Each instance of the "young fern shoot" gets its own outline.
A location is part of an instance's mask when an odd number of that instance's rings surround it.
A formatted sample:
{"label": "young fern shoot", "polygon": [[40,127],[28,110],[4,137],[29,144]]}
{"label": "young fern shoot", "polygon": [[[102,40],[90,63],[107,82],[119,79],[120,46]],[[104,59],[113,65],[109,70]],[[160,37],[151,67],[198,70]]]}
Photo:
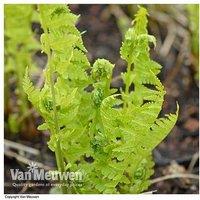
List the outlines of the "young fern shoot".
{"label": "young fern shoot", "polygon": [[[68,7],[64,5],[39,5],[39,11],[44,32],[41,37],[42,50],[47,54],[48,58],[47,66],[44,72],[45,80],[44,86],[38,89],[34,87],[29,78],[27,69],[24,80],[24,89],[27,94],[29,99],[44,119],[44,123],[38,127],[41,130],[49,130],[51,134],[48,144],[49,148],[55,152],[58,170],[62,172],[66,170],[71,171],[81,171],[84,175],[81,188],[75,184],[73,188],[62,188],[62,193],[140,193],[147,189],[150,184],[149,178],[153,173],[152,151],[167,135],[175,124],[177,119],[177,113],[167,115],[163,118],[157,118],[162,108],[164,93],[165,95],[164,87],[156,76],[160,72],[161,66],[150,58],[149,51],[149,43],[153,42],[155,46],[155,38],[147,33],[147,12],[145,8],[140,7],[133,23],[133,27],[128,30],[121,48],[121,56],[127,63],[127,72],[123,73],[122,75],[126,88],[120,94],[116,94],[116,89],[110,89],[110,87],[114,65],[104,59],[98,59],[91,68],[86,55],[86,51],[81,38],[81,34],[75,26],[77,20],[77,16],[71,13]],[[134,91],[130,91],[130,85],[134,85]],[[151,85],[153,89],[149,89],[148,85]]]}

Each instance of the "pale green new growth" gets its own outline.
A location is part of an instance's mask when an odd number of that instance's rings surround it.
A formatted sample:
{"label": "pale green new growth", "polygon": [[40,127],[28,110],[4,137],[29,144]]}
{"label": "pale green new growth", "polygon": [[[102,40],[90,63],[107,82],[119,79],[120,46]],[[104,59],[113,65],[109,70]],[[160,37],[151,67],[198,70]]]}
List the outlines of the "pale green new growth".
{"label": "pale green new growth", "polygon": [[[52,133],[48,144],[50,149],[56,153],[58,170],[62,171],[66,169],[70,171],[81,170],[85,175],[81,188],[76,185],[72,188],[62,188],[63,192],[72,193],[140,193],[148,188],[149,184],[149,179],[153,172],[152,150],[164,139],[173,127],[177,119],[177,113],[166,115],[165,118],[157,118],[162,108],[163,99],[165,92],[163,87],[156,75],[160,72],[161,66],[150,59],[149,50],[149,42],[155,43],[155,38],[147,33],[147,12],[145,8],[140,7],[133,24],[126,34],[125,39],[121,48],[121,55],[123,59],[127,61],[127,72],[122,74],[126,89],[119,94],[113,94],[117,91],[110,88],[113,66],[109,61],[102,59],[98,59],[91,68],[85,54],[86,52],[79,31],[74,27],[78,17],[71,13],[67,7],[63,5],[41,5],[39,8],[42,26],[44,33],[41,37],[42,48],[48,57],[48,63],[44,73],[45,79],[45,85],[40,89],[35,89],[29,79],[27,72],[24,79],[24,88],[30,100],[44,119],[45,123],[39,126],[39,130],[48,130]],[[131,85],[134,85],[134,91],[130,91]],[[87,72],[90,67],[91,69],[90,73]]]}

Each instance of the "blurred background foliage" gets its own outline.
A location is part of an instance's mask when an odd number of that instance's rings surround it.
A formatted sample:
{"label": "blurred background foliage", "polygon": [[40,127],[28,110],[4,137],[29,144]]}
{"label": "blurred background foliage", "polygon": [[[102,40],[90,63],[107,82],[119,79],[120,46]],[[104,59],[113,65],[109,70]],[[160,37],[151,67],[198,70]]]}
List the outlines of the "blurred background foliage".
{"label": "blurred background foliage", "polygon": [[[167,91],[163,108],[163,113],[174,112],[177,100],[180,106],[180,112],[178,122],[170,135],[156,149],[154,153],[154,157],[156,164],[154,177],[180,172],[198,173],[199,116],[198,112],[199,108],[199,36],[199,4],[175,5],[169,5],[154,4],[145,6],[149,13],[149,20],[148,27],[149,33],[155,36],[157,40],[157,44],[155,48],[151,47],[151,57],[162,65],[163,68],[159,76]],[[5,5],[4,10],[5,22],[4,39],[4,58],[5,63],[4,72],[4,118],[5,138],[16,143],[16,145],[21,144],[38,149],[42,152],[36,156],[31,154],[26,155],[27,159],[32,159],[36,158],[44,164],[51,167],[55,166],[55,162],[53,157],[45,145],[48,140],[48,133],[41,134],[36,130],[37,125],[41,123],[41,119],[29,103],[22,89],[22,81],[26,66],[31,66],[31,73],[33,81],[36,83],[36,87],[40,87],[43,83],[42,71],[46,63],[46,55],[41,52],[39,39],[42,32],[37,11],[37,5],[20,5]],[[127,5],[129,4],[117,5],[113,4],[109,5],[98,4],[90,5],[83,4],[83,5],[74,4],[69,6],[73,13],[81,14],[77,26],[83,34],[83,40],[88,52],[88,57],[91,63],[98,58],[105,58],[116,64],[113,73],[113,78],[111,87],[115,88],[124,87],[120,74],[127,69],[125,63],[119,56],[119,50],[125,32],[131,25],[133,17],[137,9],[137,5]],[[158,190],[158,193],[198,193],[198,181],[185,179],[175,180],[160,182],[153,184],[151,190]],[[5,167],[8,169],[12,167],[20,168],[24,168],[23,162],[16,159],[16,156],[24,156],[24,152],[18,151],[12,154],[10,147],[6,141],[5,156],[6,154]],[[43,188],[38,187],[31,190],[32,193],[48,193],[49,187]],[[5,186],[6,193],[19,193],[20,189]],[[10,177],[5,169],[5,180],[9,183]],[[23,193],[30,192],[30,189],[24,189]]]}
{"label": "blurred background foliage", "polygon": [[25,70],[27,66],[32,66],[33,71],[38,72],[35,62],[32,57],[35,52],[40,49],[39,43],[34,36],[34,32],[32,30],[32,24],[34,21],[39,22],[35,6],[31,5],[6,5],[5,8],[5,69],[4,74],[5,80],[5,84],[4,93],[5,91],[4,100],[5,104],[4,108],[7,121],[6,126],[11,133],[18,133],[20,132],[25,135],[29,134],[30,126],[34,126],[32,120],[30,122],[31,115],[28,115],[29,111],[29,103],[26,95],[23,90],[22,85]]}

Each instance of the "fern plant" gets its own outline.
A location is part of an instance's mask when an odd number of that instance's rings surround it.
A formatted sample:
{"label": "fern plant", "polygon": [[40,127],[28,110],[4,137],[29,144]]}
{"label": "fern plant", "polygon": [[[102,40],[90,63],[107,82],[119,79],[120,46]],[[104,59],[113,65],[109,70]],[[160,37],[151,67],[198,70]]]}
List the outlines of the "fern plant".
{"label": "fern plant", "polygon": [[[112,77],[112,72],[114,65],[105,59],[98,59],[91,67],[86,56],[87,52],[83,44],[80,33],[75,26],[78,17],[70,12],[69,8],[64,5],[39,5],[39,11],[42,27],[44,32],[41,36],[42,51],[48,55],[48,61],[47,66],[44,72],[45,82],[43,88],[35,88],[29,77],[28,68],[24,78],[24,89],[27,94],[29,99],[44,119],[44,123],[38,127],[41,130],[49,130],[51,134],[48,144],[49,148],[55,153],[58,170],[62,172],[67,171],[81,171],[84,175],[84,179],[81,188],[75,185],[71,188],[62,187],[62,193],[140,193],[148,188],[150,176],[153,174],[153,168],[152,151],[168,134],[174,125],[177,119],[177,114],[169,114],[162,118],[157,118],[162,108],[163,99],[165,92],[163,86],[156,75],[160,72],[161,66],[150,59],[149,50],[149,43],[153,42],[155,46],[155,38],[147,33],[147,12],[145,8],[140,7],[133,23],[133,27],[128,30],[121,48],[121,56],[127,63],[127,72],[122,74],[125,86],[125,91],[121,90],[117,94],[115,89],[111,89],[110,85]],[[131,85],[134,85],[134,91],[129,90]]]}
{"label": "fern plant", "polygon": [[[9,129],[13,133],[17,133],[21,130],[24,129],[25,123],[22,116],[26,116],[29,108],[28,105],[28,100],[26,95],[23,89],[23,79],[25,71],[27,65],[35,66],[32,60],[32,56],[36,50],[40,48],[39,44],[34,37],[34,34],[31,27],[31,24],[36,15],[35,9],[33,5],[14,5],[5,5],[5,76],[6,82],[4,90],[5,92],[5,108],[8,110],[4,113],[9,113],[8,120]],[[15,79],[15,97],[11,96],[11,90],[12,86],[8,83],[11,81],[11,77]],[[17,98],[17,102],[11,102],[11,100]],[[17,109],[13,109],[14,106]]]}

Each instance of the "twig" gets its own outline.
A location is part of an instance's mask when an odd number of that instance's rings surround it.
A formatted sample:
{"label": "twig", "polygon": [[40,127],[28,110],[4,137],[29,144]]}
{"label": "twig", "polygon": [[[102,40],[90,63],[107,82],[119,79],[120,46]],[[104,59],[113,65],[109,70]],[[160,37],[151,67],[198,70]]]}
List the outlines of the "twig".
{"label": "twig", "polygon": [[4,139],[4,143],[5,149],[8,148],[8,149],[10,148],[23,151],[34,155],[39,155],[40,153],[40,151],[31,147],[29,147],[25,145],[21,144],[8,140]]}
{"label": "twig", "polygon": [[172,174],[168,175],[156,178],[151,180],[151,184],[155,184],[155,183],[170,179],[181,178],[186,178],[195,179],[199,179],[199,175],[191,174]]}
{"label": "twig", "polygon": [[19,190],[19,194],[23,194],[27,191],[28,187],[28,185],[30,182],[31,181],[26,181],[26,185],[25,183],[24,185],[20,191]]}
{"label": "twig", "polygon": [[152,194],[158,191],[156,190],[151,190],[153,191],[148,191],[140,194]]}
{"label": "twig", "polygon": [[52,170],[53,170],[51,167],[47,166],[42,163],[31,160],[20,155],[14,152],[7,150],[9,151],[5,151],[4,154],[5,156],[9,157],[14,158],[20,162],[28,165],[32,162],[33,162],[40,168],[42,168],[47,171]]}
{"label": "twig", "polygon": [[162,57],[166,57],[168,54],[173,44],[176,37],[176,32],[173,30],[177,29],[174,27],[176,27],[174,23],[173,23],[169,25],[168,28],[168,33],[165,39],[163,44],[160,48],[160,51],[159,52]]}
{"label": "twig", "polygon": [[[184,58],[184,55],[182,51],[180,51],[178,55],[176,60],[175,67],[172,68],[167,75],[165,79],[164,84],[166,86],[172,83],[172,82],[176,76],[179,72],[181,65],[182,62]],[[181,49],[185,48],[184,47],[184,45],[181,45]]]}
{"label": "twig", "polygon": [[199,157],[199,155],[197,151],[192,157],[192,159],[190,163],[188,168],[188,172],[190,172],[191,173]]}

